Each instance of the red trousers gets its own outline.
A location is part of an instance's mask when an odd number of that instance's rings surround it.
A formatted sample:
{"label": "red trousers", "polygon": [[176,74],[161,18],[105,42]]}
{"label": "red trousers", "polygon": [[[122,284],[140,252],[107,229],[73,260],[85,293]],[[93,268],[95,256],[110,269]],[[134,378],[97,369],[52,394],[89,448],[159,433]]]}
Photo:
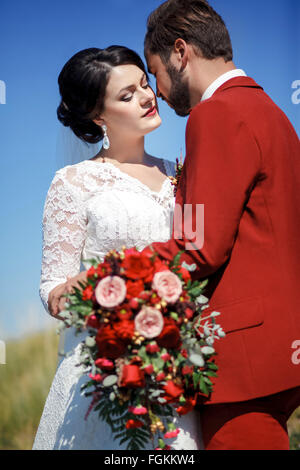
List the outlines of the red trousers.
{"label": "red trousers", "polygon": [[287,429],[287,423],[288,419],[293,412],[300,404],[300,387],[273,395],[244,402],[210,405],[205,405],[201,407],[201,421],[204,444],[206,450],[289,450],[289,439]]}

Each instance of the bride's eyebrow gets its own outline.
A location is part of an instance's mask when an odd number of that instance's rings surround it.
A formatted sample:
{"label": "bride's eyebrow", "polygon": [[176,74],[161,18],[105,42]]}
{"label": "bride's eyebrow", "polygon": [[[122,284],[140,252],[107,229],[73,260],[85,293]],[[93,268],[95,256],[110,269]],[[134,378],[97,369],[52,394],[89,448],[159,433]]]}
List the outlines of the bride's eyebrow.
{"label": "bride's eyebrow", "polygon": [[[133,84],[128,86],[127,86],[123,88],[119,91],[118,95],[123,91],[131,89],[135,87],[137,85]],[[145,73],[144,73],[141,78],[140,82],[141,84],[146,77],[147,80],[147,77]]]}

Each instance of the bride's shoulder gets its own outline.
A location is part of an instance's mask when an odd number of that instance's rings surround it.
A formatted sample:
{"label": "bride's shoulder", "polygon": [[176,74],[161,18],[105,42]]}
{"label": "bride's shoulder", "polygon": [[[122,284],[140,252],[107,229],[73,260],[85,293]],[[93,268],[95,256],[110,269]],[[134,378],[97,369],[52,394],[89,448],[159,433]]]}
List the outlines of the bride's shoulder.
{"label": "bride's shoulder", "polygon": [[57,170],[52,181],[55,183],[59,180],[59,184],[64,185],[68,190],[72,190],[84,194],[99,190],[100,187],[104,188],[107,184],[111,184],[112,175],[103,167],[99,163],[95,163],[91,160],[83,160],[81,162],[63,167]]}
{"label": "bride's shoulder", "polygon": [[81,182],[83,178],[89,171],[89,165],[86,164],[85,161],[83,161],[76,164],[67,165],[57,170],[54,175],[52,182],[52,184],[56,184],[58,181],[62,185],[75,188],[77,187],[78,189],[82,186]]}

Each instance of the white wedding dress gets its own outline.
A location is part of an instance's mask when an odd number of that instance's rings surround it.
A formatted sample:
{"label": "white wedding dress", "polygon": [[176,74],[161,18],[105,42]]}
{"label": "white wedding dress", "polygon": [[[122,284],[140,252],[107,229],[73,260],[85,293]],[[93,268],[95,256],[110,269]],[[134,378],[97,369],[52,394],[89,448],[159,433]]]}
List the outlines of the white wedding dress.
{"label": "white wedding dress", "polygon": [[[45,202],[43,222],[43,250],[40,295],[46,311],[49,292],[56,286],[66,281],[67,277],[76,276],[80,270],[89,268],[90,264],[82,261],[95,257],[102,259],[106,253],[112,249],[119,249],[124,245],[129,248],[135,246],[139,251],[154,241],[167,241],[171,235],[175,199],[173,193],[173,187],[167,176],[159,192],[152,191],[148,186],[109,163],[92,160],[86,160],[77,164],[67,166],[57,171],[51,184]],[[64,352],[70,354],[60,359],[45,405],[32,450],[126,450],[126,443],[120,446],[118,440],[113,440],[109,425],[99,419],[97,412],[91,411],[86,421],[84,418],[90,403],[90,397],[86,398],[79,388],[86,380],[86,376],[81,376],[81,369],[75,365],[79,362],[80,343],[87,333],[76,336],[72,327],[64,331]],[[199,412],[193,412],[174,420],[181,430],[176,439],[168,439],[168,444],[179,450],[198,450],[203,448],[202,444]],[[174,163],[166,160],[157,159],[158,165],[166,175],[174,175]]]}

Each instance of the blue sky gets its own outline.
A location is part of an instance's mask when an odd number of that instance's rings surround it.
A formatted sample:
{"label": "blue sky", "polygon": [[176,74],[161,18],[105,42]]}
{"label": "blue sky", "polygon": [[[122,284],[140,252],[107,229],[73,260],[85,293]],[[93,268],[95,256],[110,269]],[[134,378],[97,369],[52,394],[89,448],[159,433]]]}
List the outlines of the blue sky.
{"label": "blue sky", "polygon": [[[38,293],[41,261],[42,227],[42,215],[45,196],[55,172],[59,167],[56,154],[56,142],[59,125],[56,118],[56,109],[59,98],[57,84],[57,77],[63,65],[75,52],[88,47],[106,47],[113,44],[126,45],[142,55],[146,21],[148,14],[162,2],[158,0],[148,0],[144,2],[137,0],[81,0],[23,1],[1,0],[0,11],[0,80],[6,84],[6,104],[0,104],[0,155],[2,216],[1,231],[1,278],[0,339],[21,335],[30,330],[43,327],[47,322],[54,326],[56,322],[47,316],[41,304]],[[223,17],[229,29],[233,43],[235,64],[258,82],[287,115],[300,135],[300,106],[292,103],[292,83],[300,78],[300,0],[254,0],[250,1],[230,0],[211,0],[211,4]],[[184,152],[184,136],[186,120],[178,117],[164,103],[160,102],[160,109],[163,125],[146,139],[146,150],[154,155],[174,160],[182,147]]]}

